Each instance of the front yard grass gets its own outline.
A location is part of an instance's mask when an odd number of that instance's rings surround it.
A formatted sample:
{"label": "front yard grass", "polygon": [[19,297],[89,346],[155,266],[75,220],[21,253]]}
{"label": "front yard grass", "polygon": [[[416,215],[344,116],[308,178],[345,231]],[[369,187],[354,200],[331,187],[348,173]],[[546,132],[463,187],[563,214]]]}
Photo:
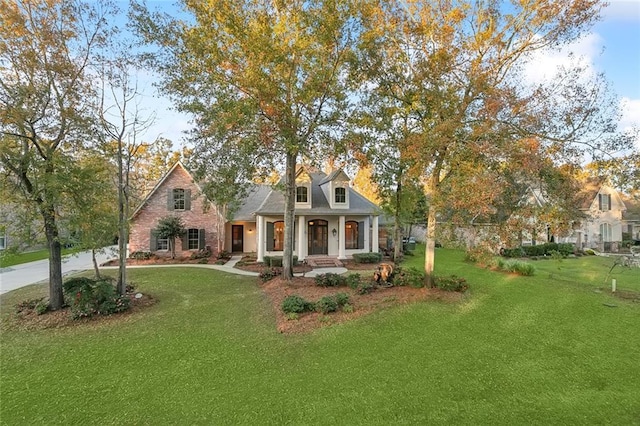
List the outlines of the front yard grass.
{"label": "front yard grass", "polygon": [[[455,274],[466,278],[471,287],[461,304],[431,302],[399,306],[303,335],[280,335],[275,328],[275,316],[256,279],[209,270],[179,268],[133,269],[128,272],[138,291],[152,294],[158,302],[142,313],[116,321],[37,331],[9,329],[3,318],[0,363],[0,424],[594,424],[639,424],[640,416],[640,304],[598,290],[601,258],[568,259],[558,267],[551,261],[539,261],[534,277],[519,277],[476,267],[464,262],[462,251],[437,249],[436,272],[443,275]],[[2,317],[10,316],[12,304],[45,292],[45,288],[32,286],[1,296]],[[640,282],[640,270],[619,276],[619,287]],[[422,267],[420,251],[406,263]]]}

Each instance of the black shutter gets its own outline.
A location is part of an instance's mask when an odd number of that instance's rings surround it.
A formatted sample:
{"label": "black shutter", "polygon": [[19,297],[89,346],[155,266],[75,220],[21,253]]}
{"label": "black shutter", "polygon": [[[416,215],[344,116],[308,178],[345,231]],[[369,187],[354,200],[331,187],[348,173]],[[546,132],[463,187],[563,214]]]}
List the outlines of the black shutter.
{"label": "black shutter", "polygon": [[201,250],[205,248],[205,229],[199,229],[199,234],[198,232],[199,239],[198,248]]}
{"label": "black shutter", "polygon": [[358,235],[358,249],[363,249],[364,247],[365,228],[363,220],[362,222],[358,222],[358,231],[357,229]]}
{"label": "black shutter", "polygon": [[611,202],[611,194],[607,194],[608,202],[608,210],[611,210],[612,209]]}
{"label": "black shutter", "polygon": [[153,251],[157,251],[157,238],[155,229],[151,229],[150,232],[150,245],[149,250],[153,252]]}
{"label": "black shutter", "polygon": [[188,228],[184,234],[183,234],[181,238],[182,244],[182,250],[188,250],[189,246],[189,230]]}
{"label": "black shutter", "polygon": [[598,194],[599,208],[600,211],[602,211],[602,194]]}
{"label": "black shutter", "polygon": [[173,191],[172,189],[168,189],[167,192],[167,210],[172,211],[174,210],[174,206]]}
{"label": "black shutter", "polygon": [[272,222],[267,222],[266,242],[267,244],[267,251],[273,251],[274,249],[274,223]]}
{"label": "black shutter", "polygon": [[186,189],[185,191],[184,189],[184,209],[186,210],[190,210],[191,208],[191,191],[190,189]]}

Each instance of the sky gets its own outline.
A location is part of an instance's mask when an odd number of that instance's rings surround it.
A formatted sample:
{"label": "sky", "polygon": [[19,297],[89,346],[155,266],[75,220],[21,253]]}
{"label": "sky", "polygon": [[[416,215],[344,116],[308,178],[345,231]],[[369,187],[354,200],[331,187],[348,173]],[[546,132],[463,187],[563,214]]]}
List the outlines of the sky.
{"label": "sky", "polygon": [[[621,103],[622,117],[619,125],[622,130],[636,126],[640,129],[640,0],[609,0],[609,6],[604,9],[602,20],[595,24],[591,31],[580,39],[560,52],[548,52],[539,56],[535,61],[536,67],[529,70],[528,74],[532,81],[554,70],[556,66],[568,62],[568,53],[572,52],[579,57],[581,62],[593,72],[603,72]],[[172,109],[170,101],[156,91],[149,80],[145,80],[143,84],[144,96],[142,105],[147,113],[156,113],[156,123],[144,134],[144,139],[151,140],[161,137],[173,140],[175,149],[184,146],[184,131],[190,129],[189,117]],[[168,11],[175,9],[174,0],[149,0],[148,5],[151,10],[158,8]],[[640,138],[636,142],[636,148],[640,150]],[[125,2],[122,9],[126,9]]]}

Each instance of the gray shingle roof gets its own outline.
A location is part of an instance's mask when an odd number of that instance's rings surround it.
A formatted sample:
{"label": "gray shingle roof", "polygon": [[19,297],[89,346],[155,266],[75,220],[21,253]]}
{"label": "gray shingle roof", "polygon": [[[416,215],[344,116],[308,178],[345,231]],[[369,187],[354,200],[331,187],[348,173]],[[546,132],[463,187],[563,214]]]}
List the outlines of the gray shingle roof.
{"label": "gray shingle roof", "polygon": [[[321,187],[321,183],[327,182],[327,175],[321,172],[309,173],[312,179],[311,193],[312,199],[312,209],[306,209],[296,208],[296,214],[303,215],[343,215],[347,214],[354,215],[375,215],[379,214],[379,208],[375,204],[371,202],[350,187],[349,190],[349,209],[331,209],[330,205]],[[255,220],[255,214],[266,215],[280,215],[284,213],[284,196],[282,192],[273,189],[267,185],[261,185],[253,189],[245,199],[239,210],[234,216],[234,220],[238,221],[243,220]],[[334,177],[338,175],[331,173]]]}

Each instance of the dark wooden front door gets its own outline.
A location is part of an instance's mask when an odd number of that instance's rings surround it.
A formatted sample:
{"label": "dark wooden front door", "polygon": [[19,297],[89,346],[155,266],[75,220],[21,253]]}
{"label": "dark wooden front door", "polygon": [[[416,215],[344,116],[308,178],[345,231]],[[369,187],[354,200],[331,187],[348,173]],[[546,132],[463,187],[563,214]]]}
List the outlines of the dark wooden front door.
{"label": "dark wooden front door", "polygon": [[243,229],[243,225],[232,225],[232,252],[243,252],[243,236],[244,232]]}
{"label": "dark wooden front door", "polygon": [[308,251],[309,255],[324,255],[328,254],[328,222],[323,220],[316,219],[308,222]]}

